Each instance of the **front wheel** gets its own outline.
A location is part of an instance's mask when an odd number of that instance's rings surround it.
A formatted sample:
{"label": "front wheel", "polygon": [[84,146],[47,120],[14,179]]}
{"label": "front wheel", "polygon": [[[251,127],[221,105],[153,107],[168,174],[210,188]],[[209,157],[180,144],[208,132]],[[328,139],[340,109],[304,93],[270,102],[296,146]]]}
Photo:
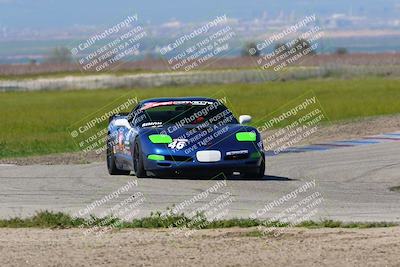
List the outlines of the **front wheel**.
{"label": "front wheel", "polygon": [[260,179],[264,177],[265,171],[265,156],[263,156],[261,160],[261,163],[257,170],[254,172],[247,172],[242,175],[243,178],[255,178]]}
{"label": "front wheel", "polygon": [[135,143],[134,150],[133,161],[134,169],[136,177],[140,178],[144,178],[147,177],[146,171],[144,168],[142,150],[140,144],[138,140],[136,140]]}
{"label": "front wheel", "polygon": [[259,179],[264,177],[265,173],[265,157],[263,157],[261,163],[261,164],[256,175],[256,178],[260,178]]}

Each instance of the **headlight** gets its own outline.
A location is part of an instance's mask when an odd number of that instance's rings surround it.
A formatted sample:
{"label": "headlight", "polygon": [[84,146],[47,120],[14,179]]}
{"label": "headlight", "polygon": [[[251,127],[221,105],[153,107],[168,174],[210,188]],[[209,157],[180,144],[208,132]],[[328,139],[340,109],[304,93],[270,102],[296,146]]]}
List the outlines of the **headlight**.
{"label": "headlight", "polygon": [[153,134],[148,136],[151,142],[157,144],[168,144],[173,142],[172,138],[168,135],[160,134]]}
{"label": "headlight", "polygon": [[257,137],[255,132],[239,132],[237,133],[236,134],[236,139],[241,142],[255,142]]}

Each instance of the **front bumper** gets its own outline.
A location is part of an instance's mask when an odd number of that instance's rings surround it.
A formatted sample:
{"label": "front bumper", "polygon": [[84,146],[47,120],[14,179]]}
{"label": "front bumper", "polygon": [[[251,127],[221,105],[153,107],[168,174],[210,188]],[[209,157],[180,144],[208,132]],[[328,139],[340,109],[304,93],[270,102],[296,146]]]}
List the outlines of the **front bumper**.
{"label": "front bumper", "polygon": [[146,170],[158,174],[168,174],[166,173],[175,174],[197,174],[201,175],[206,174],[218,174],[222,172],[224,173],[241,172],[239,173],[248,172],[256,172],[264,162],[265,156],[263,152],[258,151],[260,157],[256,158],[251,158],[249,152],[249,157],[241,159],[227,159],[223,158],[219,161],[213,162],[200,162],[194,157],[189,158],[191,159],[185,160],[180,159],[178,160],[150,160],[146,158],[144,162],[144,166]]}

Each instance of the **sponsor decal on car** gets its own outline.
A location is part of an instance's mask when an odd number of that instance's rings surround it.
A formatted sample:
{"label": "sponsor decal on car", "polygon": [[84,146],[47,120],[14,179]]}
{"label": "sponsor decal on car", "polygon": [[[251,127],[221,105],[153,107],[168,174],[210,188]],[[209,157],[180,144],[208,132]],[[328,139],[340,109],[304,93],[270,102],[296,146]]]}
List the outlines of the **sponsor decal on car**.
{"label": "sponsor decal on car", "polygon": [[160,122],[145,122],[147,123],[143,123],[142,126],[143,127],[149,127],[160,126],[164,123]]}
{"label": "sponsor decal on car", "polygon": [[215,102],[207,101],[195,100],[197,101],[173,101],[159,102],[155,102],[145,103],[141,110],[145,110],[156,107],[161,106],[180,105],[194,105],[201,106],[210,105],[214,103]]}
{"label": "sponsor decal on car", "polygon": [[241,150],[237,151],[230,151],[226,152],[226,155],[234,155],[247,154],[248,152],[248,150]]}
{"label": "sponsor decal on car", "polygon": [[168,145],[169,148],[177,150],[183,149],[186,145],[188,141],[188,139],[173,139],[173,142]]}

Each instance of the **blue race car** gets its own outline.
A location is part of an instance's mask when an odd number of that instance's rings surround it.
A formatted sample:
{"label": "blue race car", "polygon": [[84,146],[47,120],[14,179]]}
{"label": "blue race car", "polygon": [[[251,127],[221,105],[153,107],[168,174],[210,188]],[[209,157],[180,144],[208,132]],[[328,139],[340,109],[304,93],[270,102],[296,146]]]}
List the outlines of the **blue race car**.
{"label": "blue race car", "polygon": [[208,98],[194,97],[185,98],[160,98],[141,101],[130,113],[112,115],[109,120],[107,144],[107,165],[110,175],[128,175],[133,170],[138,178],[143,177],[154,176],[158,177],[181,176],[210,176],[222,173],[228,176],[237,173],[246,178],[263,178],[265,170],[265,156],[262,141],[258,132],[255,128],[243,125],[251,121],[251,117],[247,115],[240,116],[238,121],[224,104],[224,99],[217,100]]}

